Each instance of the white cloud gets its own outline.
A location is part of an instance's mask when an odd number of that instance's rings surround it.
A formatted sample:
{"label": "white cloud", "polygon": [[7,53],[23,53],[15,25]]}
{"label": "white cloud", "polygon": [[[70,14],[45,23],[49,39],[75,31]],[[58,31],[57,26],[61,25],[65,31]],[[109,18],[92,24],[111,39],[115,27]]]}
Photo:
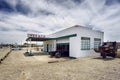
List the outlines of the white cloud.
{"label": "white cloud", "polygon": [[[73,1],[75,0],[65,0],[67,1],[61,0],[19,0],[6,0],[13,8],[15,11],[16,12],[9,13],[1,11],[0,12],[0,29],[4,30],[2,31],[0,31],[0,36],[5,36],[2,38],[0,38],[0,42],[5,42],[7,41],[9,42],[15,41],[8,36],[10,35],[14,36],[14,39],[19,42],[25,39],[26,34],[29,33],[37,33],[48,34],[54,31],[65,28],[70,27],[77,24],[80,25],[87,25],[91,24],[95,30],[96,29],[103,30],[105,33],[105,40],[109,40],[113,41],[115,40],[119,41],[120,39],[118,36],[120,35],[118,32],[119,32],[120,20],[120,16],[119,14],[120,10],[120,6],[117,2],[112,5],[106,5],[106,0],[81,0],[81,3],[77,3]],[[29,9],[28,13],[26,14],[19,13],[15,7],[19,3],[23,5],[24,5],[24,7],[28,7]],[[6,39],[9,38],[9,39],[9,41]],[[88,26],[86,27],[90,27],[92,26]],[[23,9],[25,8],[21,8]],[[7,29],[9,30],[6,30]]]}

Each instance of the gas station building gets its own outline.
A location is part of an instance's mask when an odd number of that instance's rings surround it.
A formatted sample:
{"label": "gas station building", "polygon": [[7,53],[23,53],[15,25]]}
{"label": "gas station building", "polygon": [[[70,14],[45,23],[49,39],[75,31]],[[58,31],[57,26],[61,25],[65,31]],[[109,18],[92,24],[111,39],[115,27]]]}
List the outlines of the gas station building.
{"label": "gas station building", "polygon": [[73,57],[77,58],[82,57],[92,56],[96,56],[100,55],[93,51],[95,50],[92,49],[96,48],[96,49],[102,44],[104,37],[103,39],[104,33],[100,31],[94,30],[90,28],[78,25],[76,25],[71,27],[70,27],[60,31],[54,33],[46,36],[38,37],[37,36],[37,35],[33,37],[32,36],[28,36],[27,41],[43,41],[44,50],[42,51],[47,52],[61,50],[68,50],[69,52],[69,57]]}

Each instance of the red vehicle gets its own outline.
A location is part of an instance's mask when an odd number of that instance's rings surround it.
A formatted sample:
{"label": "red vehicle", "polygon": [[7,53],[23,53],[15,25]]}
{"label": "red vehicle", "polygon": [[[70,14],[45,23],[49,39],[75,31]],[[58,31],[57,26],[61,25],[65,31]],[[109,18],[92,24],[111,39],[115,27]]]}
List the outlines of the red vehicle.
{"label": "red vehicle", "polygon": [[95,52],[100,53],[102,54],[100,55],[104,58],[106,58],[106,56],[110,56],[114,58],[115,58],[117,54],[117,50],[120,45],[120,43],[114,42],[105,42],[102,44],[103,45],[99,47],[97,51],[97,49],[94,49]]}

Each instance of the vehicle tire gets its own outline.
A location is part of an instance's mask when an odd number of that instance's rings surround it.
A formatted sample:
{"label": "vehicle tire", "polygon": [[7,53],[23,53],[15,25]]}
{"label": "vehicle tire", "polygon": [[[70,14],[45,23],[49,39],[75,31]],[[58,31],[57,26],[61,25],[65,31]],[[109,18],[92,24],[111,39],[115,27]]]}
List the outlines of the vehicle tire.
{"label": "vehicle tire", "polygon": [[53,58],[53,53],[51,52],[52,53],[48,53],[50,54],[50,58]]}
{"label": "vehicle tire", "polygon": [[61,56],[61,54],[62,53],[59,52],[55,53],[55,57],[58,58],[62,57]]}
{"label": "vehicle tire", "polygon": [[106,58],[106,54],[105,53],[101,53],[102,58],[105,59]]}

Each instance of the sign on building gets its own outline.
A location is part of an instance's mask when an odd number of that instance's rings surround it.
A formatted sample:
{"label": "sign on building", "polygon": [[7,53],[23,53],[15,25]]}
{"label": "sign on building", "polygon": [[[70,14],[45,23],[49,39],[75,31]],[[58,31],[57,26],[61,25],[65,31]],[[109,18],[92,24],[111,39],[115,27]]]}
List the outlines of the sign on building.
{"label": "sign on building", "polygon": [[45,35],[39,34],[27,34],[27,37],[31,37],[40,38],[45,38]]}

